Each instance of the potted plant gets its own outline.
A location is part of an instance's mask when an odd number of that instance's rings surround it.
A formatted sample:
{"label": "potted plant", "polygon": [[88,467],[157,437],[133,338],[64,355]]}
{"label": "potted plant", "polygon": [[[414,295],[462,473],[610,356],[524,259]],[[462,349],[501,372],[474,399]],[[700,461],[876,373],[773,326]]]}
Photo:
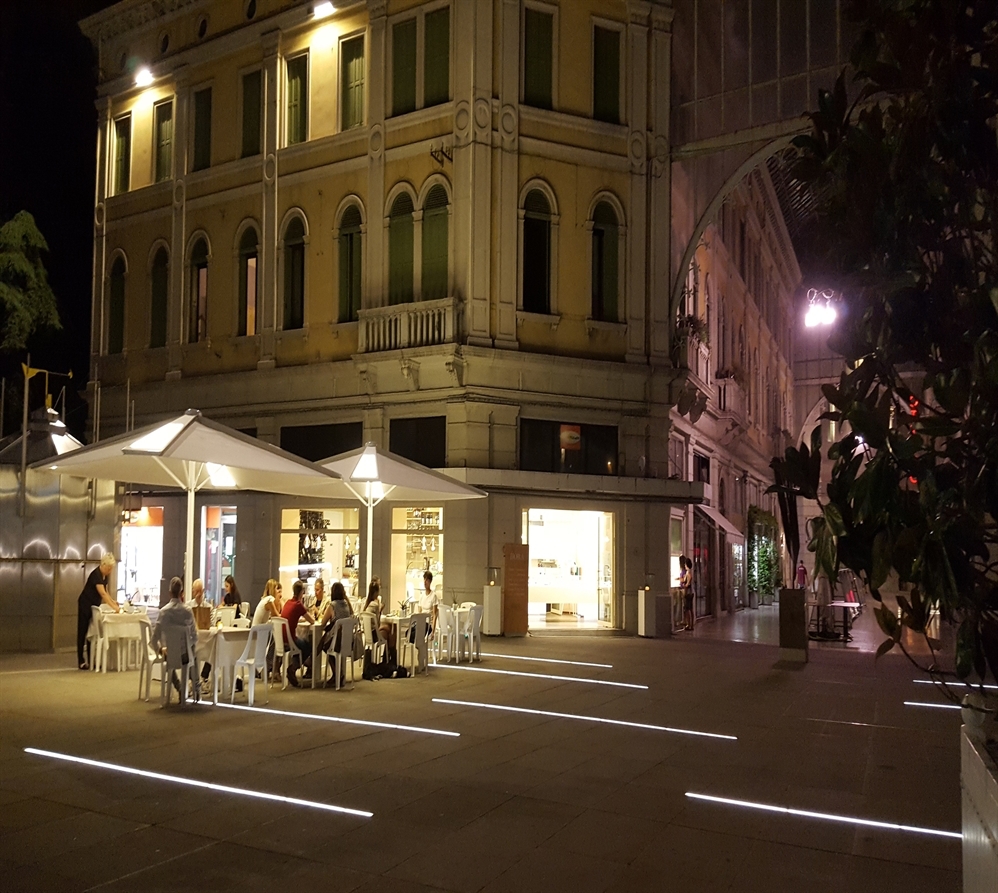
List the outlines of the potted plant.
{"label": "potted plant", "polygon": [[[998,165],[995,19],[976,3],[957,4],[939,0],[853,0],[860,35],[852,54],[853,82],[859,87],[850,103],[843,73],[832,92],[821,92],[810,133],[797,138],[794,174],[816,200],[809,232],[809,267],[843,294],[843,306],[829,343],[845,360],[846,372],[824,391],[842,435],[828,450],[833,466],[809,537],[817,568],[833,579],[840,564],[861,575],[876,601],[875,616],[886,637],[877,655],[898,649],[939,684],[941,695],[968,704],[967,716],[981,718],[980,729],[964,727],[964,822],[974,823],[982,779],[995,778],[994,701],[981,685],[998,677],[998,257]],[[964,890],[983,889],[998,875],[998,839],[964,873]],[[781,468],[787,489],[810,489],[810,455],[788,450]],[[895,609],[882,603],[880,590],[891,577],[907,585]],[[952,651],[946,651],[929,626],[934,614],[955,632]],[[920,662],[906,647],[906,632],[920,637],[930,657]],[[980,822],[964,836],[967,846],[996,832]]]}

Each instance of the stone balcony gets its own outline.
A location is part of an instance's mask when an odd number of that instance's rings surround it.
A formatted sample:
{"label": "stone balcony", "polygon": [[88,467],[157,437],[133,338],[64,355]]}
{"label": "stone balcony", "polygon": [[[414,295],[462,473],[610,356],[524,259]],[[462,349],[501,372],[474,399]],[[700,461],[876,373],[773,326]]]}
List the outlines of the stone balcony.
{"label": "stone balcony", "polygon": [[460,339],[460,301],[453,297],[440,299],[359,310],[358,353],[370,353],[453,343]]}

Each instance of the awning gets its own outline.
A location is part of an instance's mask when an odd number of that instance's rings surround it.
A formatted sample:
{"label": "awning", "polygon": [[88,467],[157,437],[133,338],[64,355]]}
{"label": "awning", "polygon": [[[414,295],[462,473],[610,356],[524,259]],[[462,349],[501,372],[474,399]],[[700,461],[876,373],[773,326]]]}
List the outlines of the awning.
{"label": "awning", "polygon": [[694,505],[696,511],[700,512],[717,527],[725,532],[729,539],[735,538],[743,543],[745,539],[745,535],[726,518],[719,510],[709,506],[703,505]]}

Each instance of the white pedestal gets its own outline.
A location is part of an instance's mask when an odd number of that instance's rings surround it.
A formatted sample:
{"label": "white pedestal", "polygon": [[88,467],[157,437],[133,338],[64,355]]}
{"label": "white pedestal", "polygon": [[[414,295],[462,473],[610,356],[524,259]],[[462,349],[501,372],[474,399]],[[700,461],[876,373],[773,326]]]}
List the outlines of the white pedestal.
{"label": "white pedestal", "polygon": [[498,636],[502,634],[502,587],[486,585],[483,588],[483,603],[482,634],[489,636]]}

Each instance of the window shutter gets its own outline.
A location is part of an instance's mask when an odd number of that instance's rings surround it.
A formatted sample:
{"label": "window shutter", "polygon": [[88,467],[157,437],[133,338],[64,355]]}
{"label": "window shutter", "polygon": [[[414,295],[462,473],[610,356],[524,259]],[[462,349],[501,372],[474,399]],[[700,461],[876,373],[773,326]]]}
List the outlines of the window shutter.
{"label": "window shutter", "polygon": [[414,265],[413,230],[413,205],[409,194],[403,193],[396,198],[391,210],[389,229],[389,303],[393,305],[413,302],[414,297],[413,269]]}
{"label": "window shutter", "polygon": [[168,288],[168,254],[164,248],[160,248],[155,257],[152,269],[151,282],[150,333],[150,348],[164,347],[166,343]]}
{"label": "window shutter", "polygon": [[392,31],[392,115],[398,115],[413,111],[416,107],[416,18],[394,24]]}
{"label": "window shutter", "polygon": [[600,202],[596,207],[593,214],[592,267],[593,311],[593,319],[613,322],[618,321],[618,249],[619,231],[617,217],[612,207],[607,202]]}
{"label": "window shutter", "polygon": [[287,61],[287,145],[293,145],[305,141],[307,137],[307,96],[308,54],[303,54]]}
{"label": "window shutter", "polygon": [[211,89],[207,88],[196,92],[194,96],[194,141],[192,170],[196,171],[208,168],[211,163],[211,120],[212,100]]}
{"label": "window shutter", "polygon": [[242,79],[243,90],[242,99],[242,157],[250,157],[261,153],[261,71],[257,70],[244,75]]}
{"label": "window shutter", "polygon": [[529,105],[548,109],[552,108],[552,57],[553,15],[526,8],[524,26],[524,102]]}
{"label": "window shutter", "polygon": [[304,328],[304,296],[305,262],[304,228],[300,219],[295,218],[286,227],[284,239],[284,299],[283,328],[288,330]]}
{"label": "window shutter", "polygon": [[173,108],[172,100],[155,106],[156,156],[156,182],[161,182],[170,178],[172,165],[172,149],[173,127],[172,112]]}
{"label": "window shutter", "polygon": [[594,27],[593,40],[593,115],[595,119],[615,124],[620,123],[620,32],[599,27]]}
{"label": "window shutter", "polygon": [[443,8],[426,14],[424,24],[425,33],[424,46],[424,107],[446,102],[450,99],[449,68],[449,52],[450,48],[449,29],[449,7]]}
{"label": "window shutter", "polygon": [[123,349],[124,321],[125,307],[125,268],[124,261],[119,257],[115,262],[112,268],[109,285],[108,349],[108,354],[120,354]]}
{"label": "window shutter", "polygon": [[422,300],[432,300],[447,297],[448,287],[448,238],[449,218],[447,196],[443,187],[438,185],[431,189],[424,204],[422,243]]}
{"label": "window shutter", "polygon": [[339,322],[348,322],[357,320],[361,301],[361,216],[358,208],[354,205],[347,208],[341,217],[339,242],[340,254],[339,283]]}
{"label": "window shutter", "polygon": [[240,242],[238,325],[237,334],[242,336],[255,334],[255,316],[256,310],[258,239],[255,229],[249,227],[242,235]]}
{"label": "window shutter", "polygon": [[363,124],[364,76],[364,36],[357,36],[341,43],[341,83],[342,129],[346,130]]}
{"label": "window shutter", "polygon": [[114,124],[115,134],[115,177],[114,188],[115,194],[127,192],[130,184],[131,122],[130,114],[116,120]]}

